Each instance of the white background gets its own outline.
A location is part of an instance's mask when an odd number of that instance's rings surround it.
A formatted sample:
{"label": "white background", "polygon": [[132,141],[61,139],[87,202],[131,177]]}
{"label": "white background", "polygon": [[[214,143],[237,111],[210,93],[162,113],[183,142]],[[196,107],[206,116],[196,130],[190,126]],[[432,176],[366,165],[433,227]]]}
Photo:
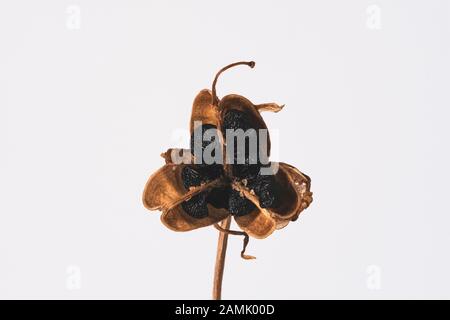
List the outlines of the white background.
{"label": "white background", "polygon": [[312,177],[314,202],[295,223],[263,240],[251,240],[247,251],[259,259],[245,262],[239,256],[243,239],[230,238],[223,288],[223,298],[287,299],[310,298],[450,298],[449,216],[449,109],[450,3],[444,0],[418,1],[132,1],[1,1],[0,16],[0,298],[195,298],[210,298],[217,231],[207,228],[187,233],[175,233],[161,225],[158,212],[150,212],[142,207],[141,194],[148,176],[163,164],[160,152],[180,144],[174,134],[187,129],[193,98],[199,90],[209,87],[217,69],[238,60],[256,60],[256,68],[238,67],[223,75],[218,84],[218,94],[239,93],[258,103],[275,101],[287,105],[279,114],[264,114],[269,128],[279,130],[280,139],[273,139],[281,160],[294,165]]}

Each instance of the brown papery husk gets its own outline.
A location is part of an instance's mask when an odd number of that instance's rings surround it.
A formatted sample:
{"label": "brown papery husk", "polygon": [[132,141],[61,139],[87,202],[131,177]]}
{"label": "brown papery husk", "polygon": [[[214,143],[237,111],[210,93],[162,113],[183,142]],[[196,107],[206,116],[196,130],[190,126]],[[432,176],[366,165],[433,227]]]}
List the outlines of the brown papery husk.
{"label": "brown papery husk", "polygon": [[178,164],[168,163],[161,168],[149,177],[144,189],[142,199],[145,207],[150,210],[163,210],[172,206],[177,201],[185,196],[188,192],[184,187],[181,177],[181,173],[185,165],[183,164]]}
{"label": "brown papery husk", "polygon": [[219,114],[217,106],[212,104],[212,96],[211,91],[207,89],[202,89],[197,95],[194,100],[191,113],[190,126],[190,132],[192,136],[194,129],[194,122],[199,121],[203,124],[211,124],[219,128]]}
{"label": "brown papery husk", "polygon": [[[219,141],[222,149],[223,158],[221,162],[225,164],[225,143],[223,135],[221,129],[221,122],[220,113],[217,105],[213,105],[212,92],[208,89],[202,89],[197,95],[194,100],[191,113],[190,124],[190,134],[192,135],[194,131],[199,124],[195,125],[195,121],[200,121],[202,125],[209,124],[213,125],[217,128],[217,132],[219,137]],[[226,164],[223,169],[227,170],[227,166]]]}
{"label": "brown papery husk", "polygon": [[170,209],[164,211],[161,216],[161,220],[164,225],[170,229],[174,231],[182,232],[189,231],[214,224],[219,222],[229,216],[228,210],[224,209],[215,208],[215,207],[207,203],[208,211],[208,216],[200,219],[191,217],[186,213],[182,207],[181,202]]}
{"label": "brown papery husk", "polygon": [[[222,121],[228,111],[234,109],[242,112],[247,115],[255,130],[263,129],[267,130],[267,125],[265,123],[262,117],[254,104],[248,99],[242,96],[235,94],[230,94],[222,98],[218,104],[220,112],[220,117]],[[270,156],[270,136],[268,130],[267,133],[267,156]],[[224,132],[225,137],[226,133]]]}
{"label": "brown papery husk", "polygon": [[201,185],[185,189],[182,178],[182,171],[184,167],[193,165],[185,164],[178,164],[168,163],[161,168],[149,178],[144,189],[142,199],[145,207],[150,210],[156,210],[167,211],[195,195],[203,191],[206,191],[224,184],[220,178]]}
{"label": "brown papery husk", "polygon": [[277,226],[275,219],[271,217],[267,210],[260,208],[258,204],[255,209],[250,213],[246,215],[242,216],[234,216],[235,221],[241,229],[254,238],[260,239],[264,239],[270,235],[275,231]]}
{"label": "brown papery husk", "polygon": [[143,194],[143,202],[145,207],[151,210],[162,210],[161,220],[165,226],[174,231],[188,231],[207,226],[218,222],[226,218],[229,214],[227,210],[215,208],[208,204],[209,216],[199,219],[189,216],[182,207],[181,203],[187,200],[201,192],[204,192],[223,185],[223,181],[219,179],[194,187],[187,189],[184,187],[181,174],[183,168],[190,165],[184,164],[177,165],[168,163],[149,178]]}
{"label": "brown papery husk", "polygon": [[288,164],[280,162],[278,171],[275,175],[275,183],[281,188],[280,197],[280,205],[275,208],[268,208],[269,212],[278,220],[295,220],[301,212],[309,206],[312,201],[312,193],[310,192],[311,184],[311,179],[296,168]]}
{"label": "brown papery husk", "polygon": [[[312,201],[312,192],[310,192],[311,182],[310,178],[291,165],[284,163],[279,163],[279,167],[278,171],[275,175],[275,182],[279,190],[279,199],[280,205],[275,208],[261,208],[259,204],[259,199],[257,195],[245,185],[239,182],[234,182],[234,187],[240,191],[246,198],[254,203],[261,215],[265,217],[264,220],[260,217],[260,222],[261,226],[255,226],[256,222],[253,222],[253,228],[259,230],[263,229],[262,225],[268,225],[269,218],[274,221],[275,229],[280,229],[284,227],[291,221],[295,221],[301,212],[309,206]],[[254,236],[248,226],[244,226],[243,230]],[[260,233],[257,238],[266,237],[272,232],[262,235]],[[241,227],[238,220],[236,220]]]}

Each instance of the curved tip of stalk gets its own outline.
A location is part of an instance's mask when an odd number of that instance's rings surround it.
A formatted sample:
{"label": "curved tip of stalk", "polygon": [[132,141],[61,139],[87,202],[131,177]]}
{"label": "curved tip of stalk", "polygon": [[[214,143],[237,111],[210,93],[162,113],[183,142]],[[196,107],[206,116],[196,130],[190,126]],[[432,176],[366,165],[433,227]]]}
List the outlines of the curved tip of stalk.
{"label": "curved tip of stalk", "polygon": [[230,64],[222,68],[216,75],[212,84],[212,101],[213,105],[218,105],[219,100],[216,93],[216,84],[219,77],[221,73],[225,71],[230,68],[240,65],[246,65],[250,67],[250,68],[254,68],[255,66],[255,61],[240,61],[242,62],[238,62]]}

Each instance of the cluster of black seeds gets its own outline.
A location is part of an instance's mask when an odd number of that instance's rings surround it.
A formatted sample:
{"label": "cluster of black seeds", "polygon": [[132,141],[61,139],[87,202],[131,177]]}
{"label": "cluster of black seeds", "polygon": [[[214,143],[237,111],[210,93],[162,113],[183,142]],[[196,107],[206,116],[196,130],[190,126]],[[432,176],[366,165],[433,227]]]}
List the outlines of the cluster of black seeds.
{"label": "cluster of black seeds", "polygon": [[[262,185],[261,179],[257,179],[261,166],[259,155],[259,139],[258,132],[251,122],[247,114],[238,110],[232,109],[225,114],[223,122],[223,130],[225,133],[227,129],[235,130],[240,129],[246,131],[250,129],[254,129],[257,137],[256,142],[257,143],[256,154],[250,154],[250,137],[245,137],[245,164],[236,164],[232,165],[233,176],[240,180],[246,179],[248,184],[248,182],[253,181],[253,185],[246,185],[251,189],[256,187],[258,191],[264,189],[259,186]],[[241,196],[239,192],[233,190],[230,195],[229,206],[230,213],[237,216],[242,216],[247,214],[254,210],[255,206],[251,201]],[[238,158],[237,141],[235,141],[234,157],[235,163],[236,163]],[[255,195],[259,195],[255,189]],[[265,194],[265,192],[261,192],[260,194]],[[266,195],[265,199],[269,197]]]}
{"label": "cluster of black seeds", "polygon": [[[181,175],[184,187],[188,190],[192,187],[196,187],[216,179],[223,175],[223,169],[222,165],[216,164],[212,164],[208,165],[203,163],[191,166],[187,166],[183,168]],[[209,202],[217,208],[221,204],[219,195],[216,191],[212,192],[208,191],[204,191],[192,197],[181,204],[185,212],[189,215],[195,218],[203,218],[209,215],[207,205]],[[202,154],[209,145],[216,142],[214,135],[210,141],[202,138],[206,131],[210,129],[216,129],[216,126],[209,124],[203,124],[202,126],[197,127],[191,137],[190,145],[192,154],[195,154],[195,146],[200,144]],[[211,156],[215,156],[215,152],[213,151]],[[201,136],[198,131],[198,130],[201,130]]]}
{"label": "cluster of black seeds", "polygon": [[261,165],[257,164],[236,164],[232,166],[233,176],[241,180],[244,179],[251,179],[256,178],[261,168]]}
{"label": "cluster of black seeds", "polygon": [[255,178],[248,180],[247,185],[248,188],[254,190],[255,194],[258,196],[261,208],[270,208],[277,207],[279,203],[278,204],[279,194],[279,189],[277,184],[273,175],[262,175],[258,174]]}
{"label": "cluster of black seeds", "polygon": [[188,189],[193,186],[199,186],[207,181],[207,177],[205,177],[202,175],[197,171],[190,167],[186,166],[187,167],[184,167],[181,174],[184,187]]}
{"label": "cluster of black seeds", "polygon": [[224,117],[222,130],[226,136],[227,130],[236,130],[241,129],[245,132],[252,129],[256,137],[256,154],[250,154],[250,137],[246,135],[245,138],[245,142],[244,155],[239,154],[237,139],[235,138],[233,151],[234,155],[234,163],[237,164],[239,156],[243,157],[245,161],[245,165],[249,165],[253,163],[260,163],[259,154],[259,140],[258,131],[252,124],[246,113],[236,110],[232,109],[227,112]]}
{"label": "cluster of black seeds", "polygon": [[243,216],[248,214],[254,210],[255,209],[255,205],[249,200],[242,196],[241,196],[239,192],[235,190],[231,190],[229,197],[229,202],[228,200],[229,207],[228,209],[231,214],[235,216]]}
{"label": "cluster of black seeds", "polygon": [[[201,192],[192,197],[181,204],[185,212],[192,217],[197,218],[203,218],[208,216],[208,204],[218,208],[227,209],[233,216],[243,216],[249,214],[256,208],[254,204],[230,186],[225,186]],[[242,181],[258,196],[261,208],[272,208],[279,205],[279,190],[273,175],[261,175],[260,170],[262,166],[259,160],[259,154],[255,165],[250,161],[252,155],[249,155],[249,139],[246,137],[245,156],[245,164],[236,164],[232,165],[232,177],[226,177],[225,180],[237,179]],[[199,186],[204,183],[210,182],[224,175],[224,171],[222,165],[218,164],[196,164],[191,166],[187,166],[183,168],[182,175],[183,184],[186,189]],[[225,134],[226,129],[241,129],[245,131],[253,127],[247,115],[241,111],[235,110],[230,110],[225,115],[222,129]],[[195,142],[201,144],[203,152],[208,145],[215,142],[214,138],[210,141],[195,141],[195,133],[191,137],[191,152],[194,153]],[[209,129],[216,129],[215,125],[205,124],[202,127],[202,134]],[[237,159],[237,151],[235,148],[234,152],[235,162]]]}
{"label": "cluster of black seeds", "polygon": [[202,192],[185,201],[181,204],[186,213],[195,218],[205,218],[208,214],[208,210],[207,205],[208,203],[217,208],[223,208],[228,210],[232,215],[239,216],[243,216],[251,212],[255,209],[255,205],[244,197],[237,191],[230,188],[232,187],[223,187]]}
{"label": "cluster of black seeds", "polygon": [[198,219],[203,218],[208,216],[208,212],[206,198],[206,192],[203,192],[196,195],[195,195],[190,199],[186,201],[185,201],[181,204],[186,213],[187,213],[191,216]]}
{"label": "cluster of black seeds", "polygon": [[253,128],[253,126],[250,121],[246,113],[243,112],[238,110],[232,109],[226,113],[224,118],[223,121],[223,129],[232,129],[234,130],[241,129],[245,131]]}
{"label": "cluster of black seeds", "polygon": [[213,189],[209,192],[207,199],[208,203],[209,203],[215,207],[218,208],[228,209],[229,205],[229,195],[231,191],[231,187],[227,186],[225,187],[221,187]]}

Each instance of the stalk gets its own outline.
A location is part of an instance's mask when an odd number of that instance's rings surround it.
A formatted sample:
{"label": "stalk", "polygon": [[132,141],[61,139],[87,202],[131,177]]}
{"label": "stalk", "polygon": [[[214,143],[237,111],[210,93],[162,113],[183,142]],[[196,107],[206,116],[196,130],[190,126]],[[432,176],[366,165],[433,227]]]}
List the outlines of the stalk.
{"label": "stalk", "polygon": [[[217,251],[215,269],[214,273],[213,290],[212,298],[215,300],[220,300],[221,298],[222,285],[226,254],[228,239],[228,233],[220,231],[219,234]],[[227,230],[230,228],[231,220],[231,215],[221,222],[221,228]]]}

